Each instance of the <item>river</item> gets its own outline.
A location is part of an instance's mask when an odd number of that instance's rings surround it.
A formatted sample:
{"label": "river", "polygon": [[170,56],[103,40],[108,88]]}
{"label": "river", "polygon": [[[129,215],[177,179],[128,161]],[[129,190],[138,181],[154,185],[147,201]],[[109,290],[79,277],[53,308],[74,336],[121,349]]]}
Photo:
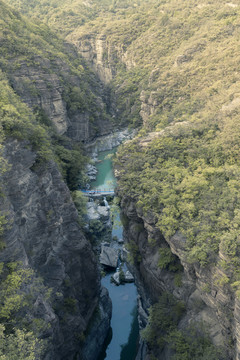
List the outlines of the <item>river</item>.
{"label": "river", "polygon": [[[114,272],[107,272],[105,276],[102,279],[102,285],[107,288],[113,305],[113,309],[111,323],[111,328],[103,350],[98,359],[99,360],[134,360],[136,356],[139,336],[139,331],[137,317],[137,290],[134,283],[128,283],[123,285],[117,286],[110,281]],[[91,189],[113,189],[117,183],[113,173],[111,156],[116,152],[116,148],[112,150],[101,152],[98,157],[99,161],[96,165],[98,170],[97,179],[91,183]],[[117,212],[114,221],[112,233],[112,236],[117,236],[118,238],[122,238],[122,226],[120,219],[119,212]],[[116,247],[120,247],[122,246],[113,243],[112,246]]]}

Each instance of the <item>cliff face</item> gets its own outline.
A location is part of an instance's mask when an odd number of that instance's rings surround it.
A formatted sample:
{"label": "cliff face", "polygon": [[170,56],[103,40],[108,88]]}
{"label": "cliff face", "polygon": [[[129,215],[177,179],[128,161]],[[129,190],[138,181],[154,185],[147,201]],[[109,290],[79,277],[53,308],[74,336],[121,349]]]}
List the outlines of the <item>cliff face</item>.
{"label": "cliff face", "polygon": [[[1,210],[7,212],[9,223],[12,224],[6,232],[4,240],[6,245],[5,250],[0,253],[0,261],[8,262],[13,260],[22,262],[24,266],[31,267],[42,277],[46,286],[52,289],[51,301],[43,300],[39,294],[37,310],[41,317],[48,325],[48,329],[44,336],[50,340],[50,344],[43,359],[79,359],[84,355],[81,351],[81,337],[88,327],[90,320],[94,315],[95,308],[109,305],[109,311],[102,314],[105,319],[101,324],[100,334],[103,338],[109,326],[111,307],[107,294],[105,294],[104,305],[99,304],[100,290],[100,280],[96,260],[89,243],[84,236],[78,224],[78,215],[67,187],[64,183],[55,164],[51,162],[46,167],[33,170],[33,165],[35,161],[35,154],[16,140],[7,142],[5,149],[5,157],[10,165],[10,169],[5,176],[5,197],[1,199]],[[100,340],[88,358],[92,360],[100,348],[101,342]]]}
{"label": "cliff face", "polygon": [[[144,216],[140,210],[136,208],[135,200],[123,195],[121,202],[125,227],[124,236],[133,255],[134,261],[133,267],[137,281],[142,300],[143,309],[146,310],[150,305],[157,301],[160,295],[166,291],[174,295],[179,301],[183,301],[186,307],[185,314],[178,325],[179,329],[183,329],[195,322],[199,323],[203,322],[208,330],[209,334],[214,345],[219,346],[223,346],[227,354],[228,359],[240,359],[239,342],[239,301],[235,296],[230,286],[219,284],[223,274],[222,269],[210,266],[202,267],[196,264],[190,264],[186,262],[184,254],[185,239],[180,233],[176,233],[167,243],[157,227],[154,218],[151,214]],[[175,254],[183,267],[181,274],[181,283],[176,284],[176,274],[168,269],[161,269],[159,265],[159,261],[161,257],[159,250],[160,247],[170,248],[172,253]],[[171,353],[170,349],[165,347],[163,351],[158,354],[159,358],[169,360]],[[146,319],[144,311],[140,311],[140,318],[142,321],[142,325],[146,326]],[[150,354],[147,354],[142,358],[149,359]]]}
{"label": "cliff face", "polygon": [[[100,276],[97,262],[89,241],[85,237],[81,229],[78,213],[72,200],[70,192],[54,160],[57,156],[54,152],[57,147],[67,163],[73,161],[70,149],[75,147],[72,143],[89,142],[97,136],[111,132],[112,124],[107,115],[104,100],[104,93],[101,83],[77,53],[73,46],[65,43],[46,27],[34,24],[0,1],[1,31],[5,31],[5,36],[1,38],[0,72],[2,76],[0,84],[1,97],[0,108],[2,149],[1,158],[8,163],[8,171],[1,178],[3,195],[0,200],[0,214],[7,217],[7,225],[1,241],[0,262],[6,264],[19,262],[25,268],[34,271],[34,278],[25,290],[23,283],[23,295],[29,298],[30,308],[21,310],[35,336],[47,340],[47,347],[42,358],[46,360],[55,359],[69,359],[94,360],[100,351],[109,328],[111,313],[111,303],[107,291],[101,289]],[[39,159],[39,151],[45,141],[47,145]],[[68,144],[64,147],[54,142],[60,139]],[[19,328],[25,327],[24,322],[18,321]],[[44,287],[49,290],[48,297],[42,289]],[[17,313],[19,308],[12,306]]]}
{"label": "cliff face", "polygon": [[[104,104],[100,94],[102,90],[99,82],[95,80],[95,86],[94,103],[90,104],[86,104],[87,98],[92,96],[90,89],[86,90],[89,94],[84,94],[82,98],[83,79],[73,73],[68,63],[60,58],[56,58],[52,60],[37,55],[29,66],[26,62],[20,63],[17,69],[12,72],[10,76],[10,81],[13,88],[25,103],[31,108],[36,111],[41,109],[44,113],[51,121],[58,134],[67,136],[77,142],[80,141],[87,142],[93,139],[98,135],[108,134],[112,129],[113,125],[103,114]],[[78,55],[70,45],[70,50],[66,49],[66,53],[77,59]],[[76,89],[80,90],[77,93]]]}
{"label": "cliff face", "polygon": [[108,61],[109,58],[111,58],[111,48],[109,48],[109,44],[107,43],[106,36],[102,35],[96,37],[89,35],[87,35],[82,38],[75,39],[70,36],[70,39],[77,47],[81,55],[85,58],[92,68],[98,75],[104,83],[109,83],[113,78],[115,72],[113,68]]}

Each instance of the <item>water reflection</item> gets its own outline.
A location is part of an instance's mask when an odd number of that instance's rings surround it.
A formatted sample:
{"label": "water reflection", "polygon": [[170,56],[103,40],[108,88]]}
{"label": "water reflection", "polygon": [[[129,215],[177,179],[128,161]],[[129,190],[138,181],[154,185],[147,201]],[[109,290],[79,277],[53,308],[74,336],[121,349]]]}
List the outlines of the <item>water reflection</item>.
{"label": "water reflection", "polygon": [[121,345],[122,350],[121,351],[120,356],[120,360],[130,360],[135,359],[138,347],[139,333],[139,329],[137,315],[137,305],[133,310],[131,314],[133,318],[133,320],[131,326],[131,331],[129,336],[128,341],[125,345]]}
{"label": "water reflection", "polygon": [[[112,301],[113,307],[111,326],[108,336],[105,342],[105,347],[98,360],[134,360],[137,353],[137,346],[139,334],[137,318],[137,290],[134,283],[128,283],[123,285],[117,286],[110,282],[113,272],[108,272],[102,280],[102,285],[108,289],[110,297]],[[112,158],[106,155],[113,154],[117,151],[113,150],[100,153],[99,158],[102,161],[97,164],[98,172],[96,181],[91,182],[91,188],[103,189],[108,187],[109,183],[115,184],[116,180],[115,180],[112,168]],[[118,210],[115,206],[116,215],[114,218],[115,226],[113,227],[112,236],[116,236],[118,239],[122,239],[122,226]],[[120,247],[117,243],[114,246]]]}
{"label": "water reflection", "polygon": [[117,360],[121,359],[127,360],[131,360],[135,359],[137,348],[136,344],[137,344],[139,332],[138,333],[137,312],[137,291],[135,286],[133,283],[117,286],[111,283],[110,280],[112,273],[108,273],[102,280],[102,285],[108,289],[111,300],[112,298],[113,308],[112,319],[111,324],[113,333],[112,334],[112,338],[110,343],[106,344],[106,349],[104,354],[102,354],[100,360]]}

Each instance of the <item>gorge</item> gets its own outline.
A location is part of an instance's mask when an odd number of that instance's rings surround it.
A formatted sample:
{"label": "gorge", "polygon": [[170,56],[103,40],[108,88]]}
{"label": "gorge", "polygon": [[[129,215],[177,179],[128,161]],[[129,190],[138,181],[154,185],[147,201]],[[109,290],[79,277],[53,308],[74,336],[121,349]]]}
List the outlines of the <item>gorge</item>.
{"label": "gorge", "polygon": [[[106,343],[106,348],[100,356],[99,360],[108,359],[114,360],[121,359],[130,360],[135,359],[137,351],[138,335],[139,335],[137,317],[137,293],[134,283],[128,283],[117,286],[111,279],[116,270],[108,268],[103,268],[104,276],[102,279],[102,285],[109,290],[109,295],[112,301],[112,312],[111,327],[109,337],[110,344]],[[91,182],[91,188],[96,189],[114,188],[116,185],[112,165],[112,158],[108,155],[114,155],[116,148],[111,150],[100,152],[98,156],[98,161],[96,164],[98,172],[97,175],[96,180]],[[123,248],[122,244],[119,244],[123,236],[122,225],[120,219],[119,208],[115,205],[111,205],[112,199],[109,205],[105,197],[104,202],[106,207],[110,206],[109,217],[112,213],[114,219],[113,222],[109,246],[119,251],[123,254]],[[121,260],[118,261],[118,267],[125,272],[127,268],[123,259],[123,255],[120,255]],[[102,239],[101,233],[98,238]]]}
{"label": "gorge", "polygon": [[[5,360],[65,360],[96,360],[102,351],[109,332],[112,307],[108,292],[102,285],[112,289],[107,277],[101,279],[96,241],[105,223],[96,223],[89,228],[86,221],[86,197],[78,190],[87,188],[86,167],[93,170],[89,155],[118,145],[114,166],[117,181],[116,196],[121,208],[123,233],[130,270],[134,275],[138,292],[138,319],[141,337],[136,360],[240,360],[240,335],[239,300],[240,296],[239,259],[240,200],[239,125],[239,31],[240,7],[237,2],[191,0],[187,2],[174,0],[101,0],[48,0],[10,0],[8,4],[0,0],[0,139],[1,196],[0,201],[0,355]],[[127,347],[117,357],[126,360]],[[111,349],[107,355],[113,360]],[[109,228],[104,235],[109,237]]]}

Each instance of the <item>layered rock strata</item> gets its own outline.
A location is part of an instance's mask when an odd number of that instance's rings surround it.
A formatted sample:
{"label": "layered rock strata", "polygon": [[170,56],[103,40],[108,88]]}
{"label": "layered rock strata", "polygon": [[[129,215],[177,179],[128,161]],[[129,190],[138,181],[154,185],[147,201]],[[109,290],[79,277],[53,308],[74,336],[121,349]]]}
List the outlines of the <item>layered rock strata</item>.
{"label": "layered rock strata", "polygon": [[85,356],[82,347],[83,336],[87,336],[90,322],[94,320],[97,308],[101,309],[98,319],[99,326],[95,330],[99,339],[94,350],[96,355],[100,350],[101,345],[108,330],[111,312],[111,305],[108,310],[105,305],[98,300],[105,298],[104,303],[109,305],[109,299],[107,293],[101,293],[100,280],[96,259],[89,242],[84,236],[78,222],[78,213],[73,203],[68,189],[61,176],[55,163],[51,162],[42,166],[36,165],[35,161],[36,155],[23,143],[14,140],[6,142],[5,149],[5,157],[8,161],[9,169],[5,176],[4,197],[1,198],[1,210],[8,215],[9,225],[4,237],[6,247],[0,254],[0,262],[17,261],[21,262],[23,266],[32,268],[43,279],[45,286],[52,289],[52,301],[42,300],[39,293],[38,306],[39,315],[48,325],[48,332],[41,335],[49,339],[49,345],[44,356],[44,360],[79,359]]}
{"label": "layered rock strata", "polygon": [[[95,96],[94,103],[86,107],[86,103],[81,105],[81,93],[83,86],[83,80],[77,75],[73,73],[68,63],[59,58],[52,60],[36,55],[31,64],[23,62],[8,75],[12,86],[16,92],[27,105],[34,110],[41,109],[52,123],[54,128],[59,135],[65,135],[77,142],[87,142],[94,139],[97,136],[108,134],[113,127],[113,123],[107,118],[103,116],[103,110],[105,106],[101,97],[103,90],[101,85],[97,78],[94,79],[94,88],[91,89],[89,83],[87,92],[92,90]],[[69,49],[66,53],[76,58],[79,56],[70,44]],[[79,89],[80,92],[74,93],[74,89]],[[72,100],[75,106],[70,109]]]}
{"label": "layered rock strata", "polygon": [[[158,300],[159,296],[164,292],[168,292],[174,295],[177,300],[183,301],[186,307],[186,312],[178,325],[179,329],[184,329],[194,322],[199,323],[204,323],[214,344],[223,347],[227,354],[227,358],[236,360],[240,358],[239,344],[239,300],[237,300],[231,288],[227,285],[220,285],[220,280],[222,277],[222,269],[212,266],[202,267],[197,264],[190,264],[186,262],[184,254],[184,248],[185,238],[178,232],[167,242],[157,228],[154,218],[151,214],[145,215],[136,207],[135,201],[124,194],[119,193],[121,196],[121,203],[124,219],[124,236],[125,240],[133,250],[131,252],[134,263],[130,268],[134,273],[141,299],[139,306],[140,323],[143,328],[146,324],[146,312],[149,306]],[[165,269],[161,269],[158,264],[161,256],[159,250],[160,247],[168,247],[181,263],[183,270],[181,274],[181,284],[176,284],[175,273]],[[146,360],[150,359],[150,355],[142,345],[137,358]],[[169,349],[165,348],[159,355],[159,358],[168,360],[170,357]]]}

